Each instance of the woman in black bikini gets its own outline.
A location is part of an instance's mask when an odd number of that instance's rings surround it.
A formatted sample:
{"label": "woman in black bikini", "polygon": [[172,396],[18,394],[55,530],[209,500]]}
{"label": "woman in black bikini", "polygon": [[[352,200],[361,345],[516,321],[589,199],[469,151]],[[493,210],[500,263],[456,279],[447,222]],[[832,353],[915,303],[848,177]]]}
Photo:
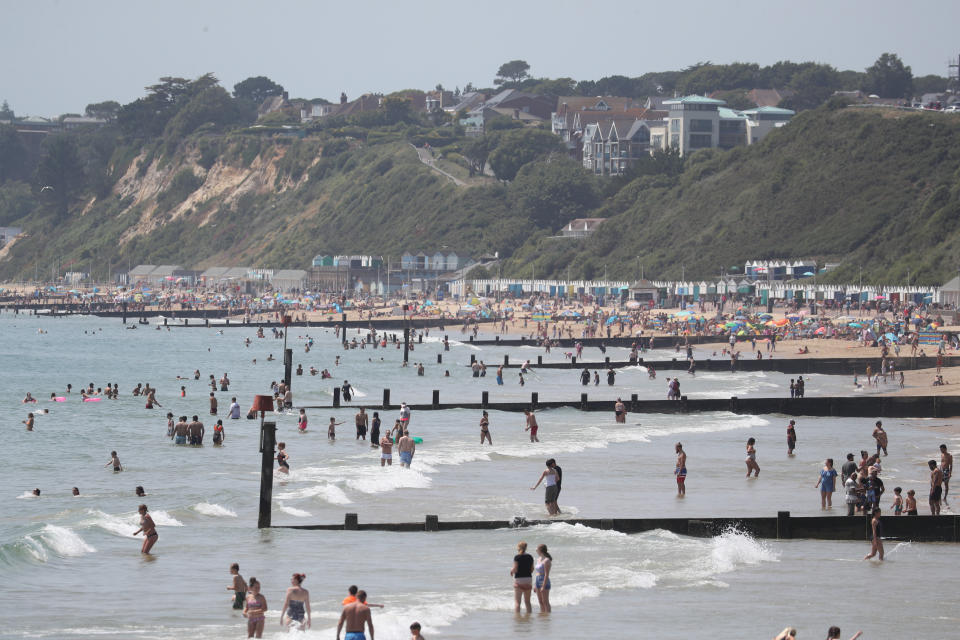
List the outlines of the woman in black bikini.
{"label": "woman in black bikini", "polygon": [[158,535],[155,524],[148,512],[146,504],[141,504],[138,510],[140,514],[141,518],[140,522],[141,526],[133,535],[137,535],[143,531],[145,538],[140,553],[148,554],[158,539]]}

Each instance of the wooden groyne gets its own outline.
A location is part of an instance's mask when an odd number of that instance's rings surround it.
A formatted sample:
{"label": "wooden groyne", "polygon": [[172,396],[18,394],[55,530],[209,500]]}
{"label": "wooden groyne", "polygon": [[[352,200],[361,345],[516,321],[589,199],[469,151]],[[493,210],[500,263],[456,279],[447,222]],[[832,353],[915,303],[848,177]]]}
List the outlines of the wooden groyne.
{"label": "wooden groyne", "polygon": [[[586,518],[531,520],[517,517],[511,520],[466,521],[460,520],[442,521],[435,515],[426,515],[422,522],[360,523],[357,514],[347,513],[342,524],[297,525],[272,525],[277,528],[323,531],[435,532],[473,530],[520,529],[532,526],[553,524],[559,522],[630,534],[635,534],[656,530],[665,530],[680,535],[699,537],[713,537],[731,530],[741,531],[762,539],[804,539],[866,541],[872,538],[870,517],[858,516],[828,516],[792,517],[788,511],[782,511],[773,517],[636,518]],[[924,542],[960,542],[960,516],[954,515],[883,517],[884,538]]]}
{"label": "wooden groyne", "polygon": [[[689,414],[715,412],[727,412],[743,415],[779,415],[820,417],[905,418],[940,418],[960,416],[960,396],[831,396],[796,398],[783,397],[745,398],[738,397],[693,399],[683,396],[678,400],[638,400],[638,394],[633,394],[623,402],[630,413]],[[567,408],[588,412],[613,412],[614,399],[590,400],[587,393],[583,393],[578,400],[540,401],[538,392],[533,392],[529,401],[513,401],[491,402],[487,391],[482,391],[480,402],[469,402],[462,399],[451,403],[440,403],[440,390],[433,390],[431,403],[407,403],[411,410],[420,411],[463,409],[514,412]],[[296,408],[314,410],[334,410],[343,408],[376,410],[380,411],[399,410],[400,405],[390,403],[390,389],[383,389],[383,400],[381,404],[358,403],[341,405],[339,388],[335,387],[332,405],[301,405]]]}

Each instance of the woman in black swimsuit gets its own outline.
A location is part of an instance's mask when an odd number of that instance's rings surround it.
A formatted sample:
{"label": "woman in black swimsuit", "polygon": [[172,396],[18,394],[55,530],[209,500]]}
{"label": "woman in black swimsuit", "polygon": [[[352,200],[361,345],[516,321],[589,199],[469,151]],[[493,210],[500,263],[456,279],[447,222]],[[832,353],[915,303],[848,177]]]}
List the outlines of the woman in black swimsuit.
{"label": "woman in black swimsuit", "polygon": [[142,532],[146,536],[141,549],[141,553],[148,554],[158,539],[158,535],[155,524],[148,512],[146,504],[141,504],[138,510],[140,514],[141,518],[140,522],[141,526],[133,535],[137,535]]}
{"label": "woman in black swimsuit", "polygon": [[285,442],[278,442],[278,452],[276,458],[278,465],[278,471],[285,474],[289,474],[289,465],[288,460],[289,456],[285,450]]}

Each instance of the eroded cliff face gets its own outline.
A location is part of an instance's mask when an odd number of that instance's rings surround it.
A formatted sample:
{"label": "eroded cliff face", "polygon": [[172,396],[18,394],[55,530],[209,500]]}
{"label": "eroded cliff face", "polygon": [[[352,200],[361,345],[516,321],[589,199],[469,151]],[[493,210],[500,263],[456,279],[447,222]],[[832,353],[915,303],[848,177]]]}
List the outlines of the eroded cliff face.
{"label": "eroded cliff face", "polygon": [[[204,212],[194,223],[199,227],[207,225],[220,207],[231,206],[244,194],[280,193],[295,188],[307,180],[306,172],[298,181],[286,176],[278,180],[279,173],[277,164],[285,155],[288,148],[274,145],[266,145],[247,167],[226,161],[221,155],[207,170],[197,163],[201,153],[195,148],[189,148],[172,163],[153,158],[145,172],[141,171],[142,162],[148,161],[146,152],[139,154],[113,188],[113,196],[126,203],[121,214],[140,208],[139,219],[122,234],[119,243],[124,244],[137,237],[146,235],[166,224],[196,211]],[[173,177],[184,169],[189,169],[203,182],[179,204],[165,210],[158,201],[159,196],[170,187]],[[212,200],[218,206],[208,206]],[[94,205],[92,200],[87,208]]]}

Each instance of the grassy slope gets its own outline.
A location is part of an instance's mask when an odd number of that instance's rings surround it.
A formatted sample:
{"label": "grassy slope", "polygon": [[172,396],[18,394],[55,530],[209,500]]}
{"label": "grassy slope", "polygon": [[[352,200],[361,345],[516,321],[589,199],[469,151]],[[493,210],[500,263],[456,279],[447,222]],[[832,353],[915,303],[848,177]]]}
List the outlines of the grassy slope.
{"label": "grassy slope", "polygon": [[[35,213],[22,223],[31,236],[17,241],[0,264],[0,279],[48,273],[56,258],[68,269],[89,270],[92,262],[96,275],[142,263],[191,266],[238,265],[301,268],[317,253],[345,252],[390,254],[443,248],[474,256],[488,252],[515,253],[503,273],[526,277],[532,275],[586,277],[636,277],[638,255],[649,277],[680,278],[682,264],[688,277],[708,277],[747,259],[814,257],[843,264],[831,277],[855,281],[861,264],[866,282],[904,281],[909,268],[912,282],[938,283],[952,277],[960,260],[960,117],[944,114],[888,114],[849,110],[806,112],[755,147],[695,153],[677,180],[651,175],[632,181],[590,215],[610,219],[590,240],[574,242],[554,240],[518,214],[509,189],[498,185],[461,189],[427,169],[398,134],[383,134],[331,156],[322,158],[326,140],[274,141],[247,136],[195,138],[175,156],[157,162],[169,178],[158,182],[160,192],[140,202],[114,194],[59,222],[51,212]],[[244,172],[267,163],[269,180],[242,197],[228,191],[194,203],[179,217],[168,219],[187,194],[169,194],[171,177],[187,166],[203,176],[200,157],[208,157],[212,177],[221,169]],[[165,223],[124,243],[124,233],[152,215]],[[124,149],[117,174],[137,155]],[[165,207],[153,210],[158,194]]]}
{"label": "grassy slope", "polygon": [[910,269],[912,282],[942,283],[956,272],[960,251],[958,191],[960,187],[960,118],[945,114],[883,114],[850,109],[832,112],[820,110],[803,114],[756,146],[727,152],[708,151],[692,156],[676,187],[639,189],[643,182],[634,181],[596,213],[609,219],[591,239],[578,244],[544,240],[520,250],[512,269],[530,274],[529,260],[537,260],[537,273],[562,275],[569,263],[573,273],[602,274],[605,264],[611,276],[636,277],[638,255],[648,276],[679,278],[684,264],[687,276],[711,276],[749,259],[816,257],[821,261],[842,262],[842,266],[830,278],[855,282],[860,264],[867,282],[903,282]]}

